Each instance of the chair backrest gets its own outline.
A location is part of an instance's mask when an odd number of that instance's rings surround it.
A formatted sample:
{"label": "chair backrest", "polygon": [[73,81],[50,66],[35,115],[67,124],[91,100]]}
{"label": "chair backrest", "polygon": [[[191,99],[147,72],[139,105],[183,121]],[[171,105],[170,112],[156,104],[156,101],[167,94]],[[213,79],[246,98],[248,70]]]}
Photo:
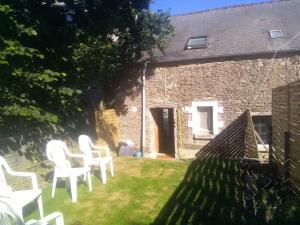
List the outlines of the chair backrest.
{"label": "chair backrest", "polygon": [[4,167],[7,172],[7,170],[11,170],[10,169],[5,159],[1,156],[0,157],[0,187],[3,186],[7,186],[7,184],[4,173],[3,169]]}
{"label": "chair backrest", "polygon": [[9,225],[25,225],[21,218],[18,215],[6,202],[0,200],[0,224]]}
{"label": "chair backrest", "polygon": [[88,159],[92,159],[93,158],[92,151],[92,143],[90,138],[88,137],[90,136],[84,135],[80,135],[78,139],[79,147],[81,152],[85,154],[85,155]]}
{"label": "chair backrest", "polygon": [[68,171],[69,169],[69,165],[67,160],[66,159],[65,151],[67,150],[67,147],[63,141],[57,140],[52,140],[48,142],[47,145],[46,152],[47,150],[47,156],[49,160],[55,163],[57,169],[61,170],[62,171]]}
{"label": "chair backrest", "polygon": [[1,156],[0,157],[0,197],[7,196],[9,196],[12,192],[12,188],[9,186],[8,185],[6,181],[5,176],[3,169],[3,168],[7,171],[5,172],[10,172],[11,170],[5,159]]}

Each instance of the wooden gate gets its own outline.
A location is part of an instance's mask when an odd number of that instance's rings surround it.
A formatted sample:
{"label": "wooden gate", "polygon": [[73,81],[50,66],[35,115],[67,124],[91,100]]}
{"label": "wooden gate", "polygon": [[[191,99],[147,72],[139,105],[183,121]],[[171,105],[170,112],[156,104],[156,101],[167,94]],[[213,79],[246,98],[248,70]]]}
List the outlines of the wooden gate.
{"label": "wooden gate", "polygon": [[111,150],[115,150],[120,140],[119,119],[115,109],[101,109],[103,110],[96,111],[96,116],[95,114],[96,122],[96,129],[97,143],[100,144],[108,144]]}

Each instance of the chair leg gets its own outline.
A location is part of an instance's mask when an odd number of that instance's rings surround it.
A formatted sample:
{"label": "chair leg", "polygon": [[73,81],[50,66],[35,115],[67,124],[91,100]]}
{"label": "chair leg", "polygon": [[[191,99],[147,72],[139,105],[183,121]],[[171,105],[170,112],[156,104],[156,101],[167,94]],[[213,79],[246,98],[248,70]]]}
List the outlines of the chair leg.
{"label": "chair leg", "polygon": [[89,191],[92,191],[92,186],[91,177],[91,173],[92,172],[88,171],[85,176],[87,176],[88,185],[89,189]]}
{"label": "chair leg", "polygon": [[[24,222],[23,214],[23,210],[22,206],[18,205],[18,203],[17,202],[13,202],[9,201],[7,202],[16,213],[19,218]],[[2,224],[1,221],[2,223],[1,218],[1,210],[0,213],[0,223],[1,225],[3,224],[7,225],[5,224],[12,224],[11,222],[12,222],[10,218],[9,218],[7,214],[3,213],[5,214],[2,215],[4,220]],[[14,224],[16,223],[12,223]]]}
{"label": "chair leg", "polygon": [[114,176],[114,172],[113,161],[111,159],[110,164],[111,176]]}
{"label": "chair leg", "polygon": [[84,173],[83,176],[84,183],[85,182],[87,181],[87,173]]}
{"label": "chair leg", "polygon": [[75,176],[70,176],[70,181],[71,191],[71,195],[72,201],[73,203],[77,202],[77,177]]}
{"label": "chair leg", "polygon": [[0,223],[3,224],[10,224],[9,216],[8,215],[3,213],[2,215],[0,212]]}
{"label": "chair leg", "polygon": [[54,198],[56,186],[57,181],[57,177],[55,171],[54,174],[52,188],[52,198]]}
{"label": "chair leg", "polygon": [[106,176],[106,167],[105,162],[100,162],[100,166],[101,176],[103,184],[106,184],[106,179],[107,181]]}
{"label": "chair leg", "polygon": [[38,201],[38,205],[40,217],[41,218],[45,217],[44,216],[43,211],[42,196],[39,196],[38,200],[37,203]]}
{"label": "chair leg", "polygon": [[23,212],[22,207],[16,207],[15,205],[16,213],[18,214],[22,221],[24,221],[23,214]]}

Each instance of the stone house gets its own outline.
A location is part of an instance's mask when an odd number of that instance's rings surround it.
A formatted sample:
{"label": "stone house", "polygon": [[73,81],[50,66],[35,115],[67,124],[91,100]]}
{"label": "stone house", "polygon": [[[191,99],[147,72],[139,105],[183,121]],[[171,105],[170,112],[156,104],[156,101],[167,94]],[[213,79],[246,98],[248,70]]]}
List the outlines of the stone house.
{"label": "stone house", "polygon": [[[176,36],[170,40],[169,46],[164,54],[158,54],[155,61],[148,65],[147,74],[143,88],[138,85],[128,85],[132,82],[137,84],[144,83],[141,74],[143,66],[137,70],[137,67],[127,70],[126,81],[121,81],[127,85],[127,90],[120,88],[113,105],[119,111],[119,129],[121,138],[131,139],[138,147],[140,143],[146,155],[154,157],[160,153],[176,157],[180,156],[191,157],[248,108],[251,108],[252,117],[255,129],[267,145],[270,140],[272,89],[300,78],[300,5],[300,0],[290,0],[238,6],[172,16],[171,21],[175,28]],[[118,98],[122,100],[123,106],[126,110],[118,104]],[[144,101],[142,99],[144,89]]]}

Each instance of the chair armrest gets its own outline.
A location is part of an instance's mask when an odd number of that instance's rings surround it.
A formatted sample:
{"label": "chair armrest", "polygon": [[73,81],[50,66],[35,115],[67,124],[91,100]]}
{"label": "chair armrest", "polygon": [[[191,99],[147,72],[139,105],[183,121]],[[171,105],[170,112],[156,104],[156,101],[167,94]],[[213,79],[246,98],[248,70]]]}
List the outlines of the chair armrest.
{"label": "chair armrest", "polygon": [[92,150],[91,152],[96,154],[100,159],[101,155],[99,151],[96,151]]}
{"label": "chair armrest", "polygon": [[70,153],[66,154],[70,157],[75,158],[83,158],[86,157],[82,154],[77,154],[68,152]]}
{"label": "chair armrest", "polygon": [[66,150],[66,153],[68,157],[75,158],[83,158],[84,160],[85,156],[86,155],[80,154],[72,153],[68,150]]}
{"label": "chair armrest", "polygon": [[11,171],[7,171],[8,173],[9,174],[13,176],[26,177],[31,177],[32,181],[32,185],[33,189],[38,189],[38,185],[37,178],[36,174],[29,172],[18,172],[10,170]]}
{"label": "chair armrest", "polygon": [[55,212],[48,215],[40,220],[36,221],[32,220],[27,222],[26,225],[43,225],[48,224],[49,221],[55,220],[55,224],[58,225],[64,225],[64,221],[63,216],[62,214],[58,212]]}
{"label": "chair armrest", "polygon": [[[78,154],[72,153],[68,151],[67,152],[67,156],[71,157],[72,158],[78,158],[82,159],[84,166],[84,167],[88,167],[88,161],[87,157],[83,154]],[[69,168],[71,168],[71,165],[69,161],[68,160]]]}
{"label": "chair armrest", "polygon": [[[108,147],[106,146],[95,146],[92,148],[99,150],[105,150],[106,156],[110,156],[110,151]],[[91,151],[93,152],[97,152],[97,153],[99,156],[100,158],[100,154],[99,151]]]}
{"label": "chair armrest", "polygon": [[82,154],[78,154],[70,152],[68,148],[65,146],[64,145],[64,150],[67,156],[75,158],[83,158],[86,157]]}
{"label": "chair armrest", "polygon": [[0,194],[0,200],[6,199],[4,200],[6,200],[10,198],[12,193],[13,192],[11,187],[9,186],[1,186],[0,189],[1,187]]}

